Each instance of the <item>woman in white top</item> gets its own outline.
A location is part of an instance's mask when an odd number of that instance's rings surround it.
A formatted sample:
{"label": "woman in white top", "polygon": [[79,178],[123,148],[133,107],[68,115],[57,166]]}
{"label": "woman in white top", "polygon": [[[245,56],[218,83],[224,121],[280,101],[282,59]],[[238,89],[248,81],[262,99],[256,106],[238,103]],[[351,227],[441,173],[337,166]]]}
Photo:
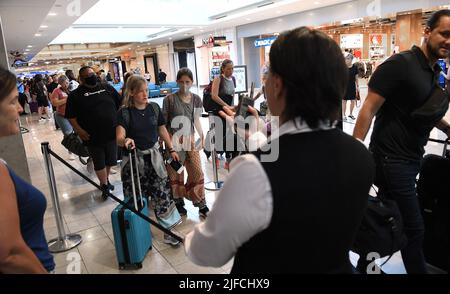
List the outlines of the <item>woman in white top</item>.
{"label": "woman in white top", "polygon": [[[185,238],[185,248],[188,258],[196,264],[203,266],[221,267],[234,257],[233,273],[352,273],[349,253],[367,204],[368,192],[373,181],[374,167],[370,154],[363,144],[333,126],[340,116],[340,105],[346,89],[348,71],[340,48],[331,38],[317,30],[302,27],[282,33],[272,46],[270,54],[270,68],[265,88],[269,107],[273,116],[279,117],[281,128],[273,130],[270,142],[254,153],[241,156],[232,161],[230,173],[205,222],[197,225]],[[255,120],[250,126],[249,131],[240,131],[249,138],[248,143],[257,138],[262,124]],[[250,108],[251,114],[256,115],[255,109]],[[233,115],[231,111],[226,109],[228,115]],[[249,144],[249,150],[255,149]]]}

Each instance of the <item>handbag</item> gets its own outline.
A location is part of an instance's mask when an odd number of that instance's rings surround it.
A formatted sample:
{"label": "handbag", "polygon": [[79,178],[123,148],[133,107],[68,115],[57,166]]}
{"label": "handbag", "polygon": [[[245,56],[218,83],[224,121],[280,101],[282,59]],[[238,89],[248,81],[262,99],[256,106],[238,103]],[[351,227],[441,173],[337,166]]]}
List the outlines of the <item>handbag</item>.
{"label": "handbag", "polygon": [[431,93],[425,103],[418,108],[411,112],[411,117],[416,121],[421,124],[434,125],[438,123],[446,114],[449,108],[449,96],[446,90],[442,89],[436,82],[432,87]]}
{"label": "handbag", "polygon": [[81,157],[90,157],[89,152],[88,150],[79,136],[74,132],[72,132],[72,133],[64,137],[61,143],[68,151]]}
{"label": "handbag", "polygon": [[387,263],[394,254],[396,252],[404,248],[407,243],[407,239],[403,231],[403,224],[401,215],[395,200],[386,199],[378,196],[376,197],[369,195],[368,200],[368,205],[352,247],[352,251],[362,256],[373,252],[378,253],[380,257],[390,256],[383,264]]}

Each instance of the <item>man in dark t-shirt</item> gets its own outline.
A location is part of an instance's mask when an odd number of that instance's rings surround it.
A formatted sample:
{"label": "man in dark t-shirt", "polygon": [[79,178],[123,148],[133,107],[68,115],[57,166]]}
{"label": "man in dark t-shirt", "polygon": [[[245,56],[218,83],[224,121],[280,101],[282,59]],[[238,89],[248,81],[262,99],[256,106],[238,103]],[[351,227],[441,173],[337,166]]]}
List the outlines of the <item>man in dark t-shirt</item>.
{"label": "man in dark t-shirt", "polygon": [[[443,118],[448,108],[448,97],[440,96],[443,103],[439,104],[432,104],[422,118],[415,116],[416,110],[423,108],[436,89],[443,95],[444,91],[435,88],[441,69],[436,63],[438,59],[448,57],[450,50],[450,10],[437,11],[429,20],[424,35],[425,42],[421,47],[414,46],[411,50],[394,55],[378,67],[369,83],[369,93],[359,115],[354,132],[354,136],[363,142],[375,115],[376,119],[370,145],[370,150],[373,154],[376,165],[376,178],[375,183],[379,188],[379,194],[394,199],[397,203],[403,219],[405,233],[408,239],[408,243],[401,253],[406,270],[408,274],[426,273],[425,259],[423,253],[424,225],[416,193],[415,181],[420,168],[420,164],[431,130],[436,126],[450,137],[450,126]],[[364,255],[358,263],[358,271],[366,272],[369,262]]]}
{"label": "man in dark t-shirt", "polygon": [[81,84],[77,89],[70,93],[68,98],[65,117],[69,119],[75,131],[80,137],[88,148],[91,157],[93,161],[95,171],[103,189],[103,198],[107,199],[107,193],[114,188],[108,181],[111,167],[117,165],[117,149],[115,129],[117,125],[117,110],[119,109],[121,101],[120,96],[114,88],[108,84],[101,84],[92,68],[88,67],[82,67],[79,73]]}

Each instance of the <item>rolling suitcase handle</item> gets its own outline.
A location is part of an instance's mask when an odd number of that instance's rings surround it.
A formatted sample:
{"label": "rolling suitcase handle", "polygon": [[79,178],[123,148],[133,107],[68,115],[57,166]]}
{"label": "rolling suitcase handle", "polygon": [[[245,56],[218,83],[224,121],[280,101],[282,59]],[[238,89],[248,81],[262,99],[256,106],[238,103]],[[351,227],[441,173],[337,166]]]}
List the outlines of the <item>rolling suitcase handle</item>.
{"label": "rolling suitcase handle", "polygon": [[431,139],[430,137],[429,141],[432,142],[439,143],[444,145],[443,152],[442,156],[445,157],[446,157],[446,153],[448,148],[448,146],[450,142],[450,138],[446,139],[447,140],[443,140]]}
{"label": "rolling suitcase handle", "polygon": [[[136,211],[137,210],[139,210],[137,197],[136,194],[136,186],[134,177],[133,162],[130,148],[129,150],[129,158],[131,174],[133,199]],[[134,150],[134,155],[135,163],[136,175],[138,186],[138,190],[140,198],[141,206],[142,208],[144,205],[143,198],[140,180],[139,167],[138,163],[137,152],[135,148]]]}

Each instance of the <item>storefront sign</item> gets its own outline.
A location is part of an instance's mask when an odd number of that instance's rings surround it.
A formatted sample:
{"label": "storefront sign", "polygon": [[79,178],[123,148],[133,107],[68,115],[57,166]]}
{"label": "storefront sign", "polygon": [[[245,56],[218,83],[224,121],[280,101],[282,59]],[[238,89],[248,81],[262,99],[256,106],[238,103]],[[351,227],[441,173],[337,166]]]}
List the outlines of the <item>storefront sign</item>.
{"label": "storefront sign", "polygon": [[256,48],[270,46],[274,43],[277,38],[275,37],[270,37],[272,38],[259,39],[254,42]]}
{"label": "storefront sign", "polygon": [[248,92],[247,73],[247,66],[245,65],[236,65],[238,66],[234,66],[234,70],[233,75],[234,76],[236,80],[236,84],[235,93],[237,94],[244,93]]}
{"label": "storefront sign", "polygon": [[342,35],[341,36],[341,42],[340,44],[341,48],[350,49],[354,49],[363,48],[363,34],[344,34]]}

